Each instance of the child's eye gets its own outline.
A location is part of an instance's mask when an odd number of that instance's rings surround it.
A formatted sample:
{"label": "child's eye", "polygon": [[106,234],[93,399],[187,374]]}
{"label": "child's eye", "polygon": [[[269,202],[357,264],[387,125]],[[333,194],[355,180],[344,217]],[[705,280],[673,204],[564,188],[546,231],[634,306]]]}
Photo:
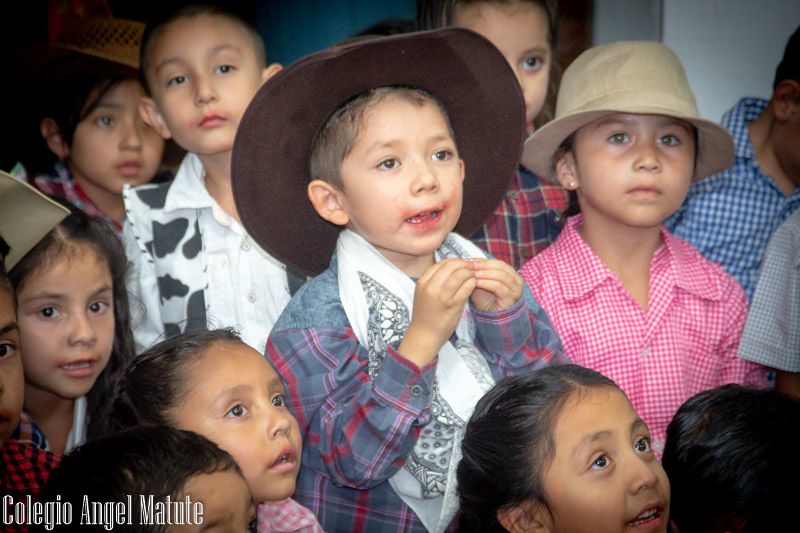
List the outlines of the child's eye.
{"label": "child's eye", "polygon": [[524,59],[523,63],[523,67],[528,70],[540,70],[543,64],[543,60],[539,57],[535,56],[531,56]]}
{"label": "child's eye", "polygon": [[453,153],[449,150],[442,150],[437,152],[433,155],[433,159],[439,161],[445,161],[449,160],[453,157]]}
{"label": "child's eye", "polygon": [[180,76],[171,77],[173,78],[169,79],[167,85],[179,85],[185,83],[187,79],[185,76],[179,75]]}
{"label": "child's eye", "polygon": [[607,467],[609,463],[609,460],[606,455],[602,455],[593,460],[591,468],[595,470],[603,469]]}
{"label": "child's eye", "polygon": [[241,404],[237,404],[228,411],[227,416],[230,417],[239,417],[243,416],[247,413],[247,409]]}
{"label": "child's eye", "polygon": [[393,158],[387,158],[379,163],[377,166],[380,169],[385,170],[389,170],[394,169],[400,164],[397,160]]}
{"label": "child's eye", "polygon": [[112,126],[114,123],[114,119],[110,117],[106,116],[102,116],[97,119],[96,122],[99,125],[106,127]]}
{"label": "child's eye", "polygon": [[0,344],[0,359],[4,358],[9,357],[15,353],[17,349],[16,345],[12,343],[9,342]]}
{"label": "child's eye", "polygon": [[89,311],[93,313],[100,313],[104,311],[108,308],[108,304],[105,302],[99,301],[97,302],[93,302],[93,303],[89,305]]}
{"label": "child's eye", "polygon": [[247,528],[247,532],[250,533],[256,533],[257,531],[257,519],[253,518],[249,523]]}
{"label": "child's eye", "polygon": [[285,398],[283,394],[279,394],[272,398],[272,405],[276,407],[283,407],[286,405]]}
{"label": "child's eye", "polygon": [[642,453],[646,453],[651,451],[650,438],[641,438],[635,443],[634,447],[637,452]]}
{"label": "child's eye", "polygon": [[226,65],[221,65],[220,66],[216,68],[215,72],[225,74],[231,72],[236,68],[231,65]]}
{"label": "child's eye", "polygon": [[671,146],[676,146],[680,144],[680,142],[678,138],[673,135],[664,135],[659,139],[659,143],[664,145]]}
{"label": "child's eye", "polygon": [[629,141],[630,140],[627,134],[623,133],[614,133],[616,134],[612,134],[609,138],[609,141],[616,144],[621,144]]}
{"label": "child's eye", "polygon": [[46,319],[53,318],[57,316],[58,312],[56,308],[51,306],[49,306],[39,310],[38,313],[40,316]]}

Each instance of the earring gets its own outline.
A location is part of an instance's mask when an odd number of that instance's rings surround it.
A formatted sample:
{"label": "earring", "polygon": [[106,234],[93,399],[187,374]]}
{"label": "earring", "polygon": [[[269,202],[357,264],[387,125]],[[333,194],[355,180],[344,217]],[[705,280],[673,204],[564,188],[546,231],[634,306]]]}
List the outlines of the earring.
{"label": "earring", "polygon": [[571,190],[575,188],[575,183],[571,181],[570,180],[567,184],[567,188]]}

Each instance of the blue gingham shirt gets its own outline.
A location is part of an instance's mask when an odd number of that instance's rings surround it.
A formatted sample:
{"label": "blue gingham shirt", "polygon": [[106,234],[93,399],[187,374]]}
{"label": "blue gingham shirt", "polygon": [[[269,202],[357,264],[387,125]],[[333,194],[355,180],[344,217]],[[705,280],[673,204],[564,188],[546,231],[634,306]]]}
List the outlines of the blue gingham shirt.
{"label": "blue gingham shirt", "polygon": [[800,204],[800,189],[796,189],[791,196],[786,197],[771,177],[760,170],[746,125],[762,113],[769,101],[756,98],[744,98],[723,116],[721,123],[731,134],[736,146],[734,163],[730,168],[693,184],[682,206],[664,222],[674,235],[692,244],[703,256],[719,264],[741,284],[749,300],[753,297],[763,254],[770,237],[777,227],[791,215]]}
{"label": "blue gingham shirt", "polygon": [[795,373],[800,372],[800,209],[776,230],[766,250],[760,275],[741,341],[738,356],[772,368]]}

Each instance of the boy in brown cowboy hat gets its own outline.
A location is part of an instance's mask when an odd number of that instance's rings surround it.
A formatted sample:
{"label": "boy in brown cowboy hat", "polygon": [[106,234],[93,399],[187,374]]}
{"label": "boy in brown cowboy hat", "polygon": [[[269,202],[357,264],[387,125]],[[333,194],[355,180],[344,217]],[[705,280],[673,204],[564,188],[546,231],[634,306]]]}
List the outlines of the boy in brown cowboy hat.
{"label": "boy in brown cowboy hat", "polygon": [[501,54],[483,37],[462,29],[446,29],[357,42],[313,54],[282,70],[257,93],[240,125],[233,153],[234,194],[244,225],[263,247],[292,266],[318,276],[306,283],[288,305],[269,337],[267,355],[287,385],[287,403],[298,420],[305,443],[295,499],[314,510],[327,531],[443,531],[450,527],[457,505],[454,477],[460,434],[477,400],[500,376],[525,372],[561,358],[560,346],[539,306],[525,292],[522,281],[510,266],[489,257],[453,230],[470,235],[494,209],[512,176],[522,139],[522,98],[514,77]]}
{"label": "boy in brown cowboy hat", "polygon": [[624,390],[653,435],[653,447],[659,454],[668,422],[681,403],[696,392],[731,382],[765,385],[763,368],[735,357],[747,310],[745,295],[737,282],[717,265],[703,258],[693,247],[670,234],[661,224],[682,202],[691,183],[729,166],[734,151],[731,137],[720,125],[698,118],[695,101],[678,58],[669,48],[657,42],[620,42],[593,48],[585,52],[564,72],[555,119],[541,129],[526,143],[523,159],[539,175],[558,180],[565,188],[576,191],[582,214],[570,218],[557,241],[519,271],[549,315],[565,346],[566,355],[575,363],[592,368],[611,378]]}

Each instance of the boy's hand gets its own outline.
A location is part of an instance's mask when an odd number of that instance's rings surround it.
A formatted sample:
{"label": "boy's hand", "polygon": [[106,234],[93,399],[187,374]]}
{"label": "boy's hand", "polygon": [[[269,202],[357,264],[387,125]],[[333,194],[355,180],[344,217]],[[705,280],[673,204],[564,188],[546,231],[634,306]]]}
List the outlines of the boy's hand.
{"label": "boy's hand", "polygon": [[451,258],[436,263],[427,269],[417,281],[414,297],[412,320],[405,335],[397,350],[400,354],[421,367],[426,365],[434,359],[445,342],[449,340],[459,322],[466,301],[476,288],[475,275],[467,260]]}
{"label": "boy's hand", "polygon": [[511,266],[500,260],[474,258],[469,260],[476,279],[476,288],[471,296],[471,301],[476,308],[485,311],[495,311],[509,308],[518,302],[522,295],[524,281]]}

